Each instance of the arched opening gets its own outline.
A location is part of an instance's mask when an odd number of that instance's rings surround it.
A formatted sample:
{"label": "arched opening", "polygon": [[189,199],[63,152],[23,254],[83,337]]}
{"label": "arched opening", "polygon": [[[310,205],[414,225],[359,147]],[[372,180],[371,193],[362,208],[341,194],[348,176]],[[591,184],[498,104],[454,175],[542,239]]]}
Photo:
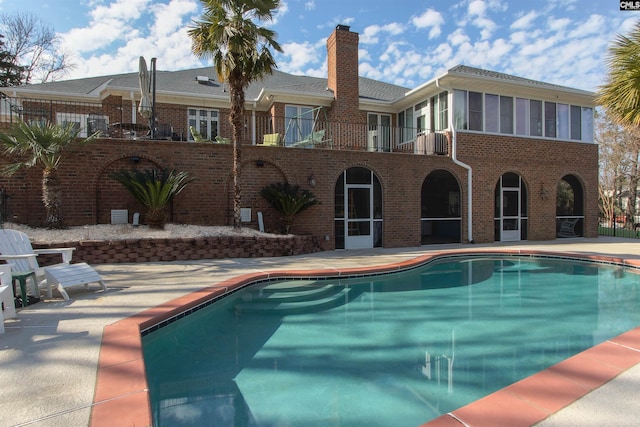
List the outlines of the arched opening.
{"label": "arched opening", "polygon": [[494,238],[497,241],[518,241],[527,239],[528,210],[526,185],[518,174],[512,173],[505,173],[498,181],[495,188]]}
{"label": "arched opening", "polygon": [[354,249],[378,247],[382,247],[383,222],[382,215],[382,188],[379,180],[371,170],[363,167],[352,167],[342,173],[336,183],[335,190],[335,229],[336,249]]}
{"label": "arched opening", "polygon": [[461,243],[461,207],[460,186],[454,175],[445,170],[437,170],[430,173],[423,182],[421,193],[421,244],[454,243]]}
{"label": "arched opening", "polygon": [[584,236],[584,193],[583,188],[579,180],[574,175],[565,175],[558,183],[556,195],[556,236],[559,238],[579,237]]}

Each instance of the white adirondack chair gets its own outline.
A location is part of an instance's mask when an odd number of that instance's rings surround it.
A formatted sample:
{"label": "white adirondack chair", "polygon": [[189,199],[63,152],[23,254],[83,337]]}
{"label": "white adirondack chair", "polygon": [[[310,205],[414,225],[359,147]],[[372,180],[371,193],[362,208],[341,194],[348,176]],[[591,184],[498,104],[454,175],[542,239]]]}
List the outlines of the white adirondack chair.
{"label": "white adirondack chair", "polygon": [[[87,287],[89,283],[97,282],[104,291],[108,291],[105,283],[96,271],[86,263],[80,263],[70,264],[74,248],[33,249],[29,238],[25,233],[10,229],[0,229],[0,259],[12,264],[12,272],[35,272],[34,290],[37,296],[39,286],[46,287],[49,299],[51,298],[53,287],[56,287],[65,300],[70,300],[65,288],[80,285]],[[63,263],[51,266],[39,267],[36,257],[41,254],[61,254]]]}
{"label": "white adirondack chair", "polygon": [[0,334],[4,333],[4,319],[12,318],[16,317],[16,313],[14,303],[11,280],[11,264],[0,264]]}

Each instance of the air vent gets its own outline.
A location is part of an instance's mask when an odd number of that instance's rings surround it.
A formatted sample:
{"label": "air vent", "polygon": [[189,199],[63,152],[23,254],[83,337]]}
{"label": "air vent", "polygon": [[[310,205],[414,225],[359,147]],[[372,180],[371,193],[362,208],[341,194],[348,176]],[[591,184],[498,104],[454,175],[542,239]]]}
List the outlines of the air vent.
{"label": "air vent", "polygon": [[208,84],[210,79],[206,76],[202,76],[200,75],[196,77],[197,82],[201,84]]}

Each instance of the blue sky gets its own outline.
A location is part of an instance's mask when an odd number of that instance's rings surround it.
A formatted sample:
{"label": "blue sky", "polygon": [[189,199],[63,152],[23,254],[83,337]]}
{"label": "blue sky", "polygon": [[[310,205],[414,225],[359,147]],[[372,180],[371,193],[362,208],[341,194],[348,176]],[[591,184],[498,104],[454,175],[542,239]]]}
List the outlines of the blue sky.
{"label": "blue sky", "polygon": [[[604,63],[608,45],[618,33],[626,34],[640,18],[640,12],[619,11],[619,2],[612,0],[430,0],[366,0],[283,0],[272,25],[284,50],[277,58],[278,68],[286,72],[326,77],[326,39],[337,24],[345,24],[360,35],[360,75],[412,88],[433,78],[456,64],[463,64],[587,90],[596,90],[604,81],[606,71]],[[211,65],[192,56],[187,30],[192,21],[201,14],[200,0],[0,0],[0,13],[9,14],[28,11],[52,27],[61,37],[75,67],[65,78],[74,78],[137,71],[138,56],[157,57],[158,70],[172,70]]]}

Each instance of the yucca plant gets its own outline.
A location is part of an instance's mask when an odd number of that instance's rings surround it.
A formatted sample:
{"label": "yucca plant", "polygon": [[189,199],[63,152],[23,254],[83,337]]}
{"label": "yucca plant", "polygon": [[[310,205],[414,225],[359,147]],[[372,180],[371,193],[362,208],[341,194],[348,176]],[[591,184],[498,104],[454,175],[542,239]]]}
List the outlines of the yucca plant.
{"label": "yucca plant", "polygon": [[289,234],[293,224],[295,216],[299,213],[314,205],[319,204],[313,193],[307,190],[300,190],[299,185],[291,185],[288,183],[274,183],[264,187],[261,191],[261,195],[267,200],[269,204],[281,214],[281,220],[286,234]]}
{"label": "yucca plant", "polygon": [[150,228],[155,229],[163,229],[166,222],[166,207],[173,197],[180,193],[188,183],[192,182],[195,178],[191,177],[185,172],[177,172],[173,170],[166,169],[162,170],[150,169],[142,171],[134,170],[123,170],[110,174],[110,177],[121,183],[135,198],[146,207],[145,219]]}

